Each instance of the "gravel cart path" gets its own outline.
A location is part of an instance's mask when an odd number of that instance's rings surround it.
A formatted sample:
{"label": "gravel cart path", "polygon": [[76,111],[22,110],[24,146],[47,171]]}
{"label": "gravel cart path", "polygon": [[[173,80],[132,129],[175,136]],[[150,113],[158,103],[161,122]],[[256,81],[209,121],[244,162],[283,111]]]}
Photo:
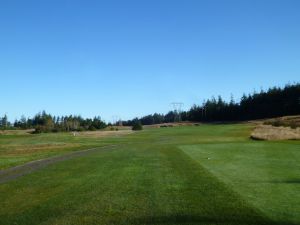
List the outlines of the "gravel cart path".
{"label": "gravel cart path", "polygon": [[67,153],[63,155],[32,161],[22,165],[17,166],[2,170],[0,170],[0,184],[13,180],[24,175],[28,174],[45,167],[52,164],[62,161],[68,160],[75,157],[78,157],[98,151],[103,150],[109,150],[113,149],[117,146],[115,145],[111,145],[109,146],[99,147],[83,150]]}

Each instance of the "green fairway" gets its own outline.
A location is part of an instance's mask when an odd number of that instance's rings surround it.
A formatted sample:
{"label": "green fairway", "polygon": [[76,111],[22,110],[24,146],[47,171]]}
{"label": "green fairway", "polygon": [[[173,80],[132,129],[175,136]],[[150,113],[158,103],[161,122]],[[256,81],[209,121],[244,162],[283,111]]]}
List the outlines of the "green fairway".
{"label": "green fairway", "polygon": [[259,209],[273,219],[283,221],[288,220],[296,223],[300,221],[300,147],[299,142],[287,142],[283,143],[273,142],[247,142],[243,143],[211,144],[184,146],[182,148],[190,157],[199,163],[220,180],[226,184],[254,206]]}
{"label": "green fairway", "polygon": [[38,134],[32,135],[28,134],[18,135],[0,135],[0,169],[8,168],[9,167],[18,165],[34,160],[45,158],[50,156],[59,155],[63,154],[67,152],[85,149],[107,145],[110,141],[115,139],[115,137],[108,138],[102,139],[102,138],[74,136],[70,133],[49,133],[45,134]]}
{"label": "green fairway", "polygon": [[[155,129],[149,129],[129,135],[117,137],[97,138],[72,137],[66,134],[43,134],[36,136],[20,136],[0,137],[2,156],[9,155],[9,145],[49,143],[63,143],[71,148],[61,151],[57,149],[51,153],[52,155],[80,149],[98,146],[108,146],[92,153],[53,164],[26,175],[0,185],[0,225],[15,224],[114,224],[135,225],[150,224],[214,224],[239,225],[268,224],[285,225],[300,224],[300,194],[299,190],[300,178],[300,156],[299,141],[273,142],[258,142],[250,140],[249,136],[252,125],[217,125],[189,126]],[[15,164],[7,164],[7,158],[1,157],[1,165],[5,168]],[[35,153],[27,153],[28,158],[36,158]],[[42,158],[51,152],[48,148],[47,154],[37,157]],[[11,155],[10,159],[17,157]]]}

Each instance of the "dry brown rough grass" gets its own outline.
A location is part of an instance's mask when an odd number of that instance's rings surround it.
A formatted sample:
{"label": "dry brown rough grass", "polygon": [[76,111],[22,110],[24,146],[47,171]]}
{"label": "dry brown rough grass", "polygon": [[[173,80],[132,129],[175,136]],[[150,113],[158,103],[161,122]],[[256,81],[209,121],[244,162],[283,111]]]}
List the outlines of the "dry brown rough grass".
{"label": "dry brown rough grass", "polygon": [[251,135],[251,138],[257,140],[300,140],[300,130],[298,127],[297,129],[293,129],[289,127],[276,127],[269,125],[258,125],[253,131]]}
{"label": "dry brown rough grass", "polygon": [[35,130],[33,129],[28,129],[26,130],[0,130],[0,135],[28,135]]}
{"label": "dry brown rough grass", "polygon": [[158,124],[148,125],[144,125],[144,127],[149,128],[159,128],[165,126],[173,127],[180,126],[189,126],[200,125],[201,123],[196,122],[192,122],[186,121],[188,122],[174,122],[166,123]]}
{"label": "dry brown rough grass", "polygon": [[75,132],[75,136],[86,137],[93,137],[97,138],[104,137],[109,137],[120,136],[127,135],[133,133],[133,131],[131,130],[121,130],[117,131],[91,131]]}

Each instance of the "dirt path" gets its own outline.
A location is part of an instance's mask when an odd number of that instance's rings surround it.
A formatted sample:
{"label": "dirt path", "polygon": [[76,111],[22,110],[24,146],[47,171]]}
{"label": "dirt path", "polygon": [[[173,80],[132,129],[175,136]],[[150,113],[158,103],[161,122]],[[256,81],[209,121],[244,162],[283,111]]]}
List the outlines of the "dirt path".
{"label": "dirt path", "polygon": [[99,147],[95,148],[78,151],[67,153],[63,155],[57,156],[52,157],[38,160],[29,162],[25,164],[17,166],[2,170],[0,170],[0,184],[13,180],[24,175],[28,174],[45,167],[52,164],[62,161],[68,160],[75,157],[79,157],[88,154],[101,150],[108,150],[113,149],[117,146],[115,145],[111,145],[109,146]]}

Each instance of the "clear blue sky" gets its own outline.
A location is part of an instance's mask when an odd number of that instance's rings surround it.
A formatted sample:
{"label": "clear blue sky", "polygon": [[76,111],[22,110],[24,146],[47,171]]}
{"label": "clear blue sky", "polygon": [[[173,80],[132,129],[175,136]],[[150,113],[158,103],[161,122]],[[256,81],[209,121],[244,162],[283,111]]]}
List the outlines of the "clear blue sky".
{"label": "clear blue sky", "polygon": [[276,85],[281,86],[289,82],[300,82],[300,0],[293,0],[218,0],[198,0],[192,1],[160,0],[114,1],[39,0],[33,1],[0,0],[0,59],[1,97],[0,116],[7,112],[11,121],[23,115],[32,116],[43,109],[55,115],[78,114],[88,118],[98,114],[108,122],[114,114],[126,119],[156,112],[165,113],[171,109],[171,102],[184,102],[186,110],[194,103],[198,104],[214,95],[220,95],[229,100],[231,92],[238,101],[242,94]]}

